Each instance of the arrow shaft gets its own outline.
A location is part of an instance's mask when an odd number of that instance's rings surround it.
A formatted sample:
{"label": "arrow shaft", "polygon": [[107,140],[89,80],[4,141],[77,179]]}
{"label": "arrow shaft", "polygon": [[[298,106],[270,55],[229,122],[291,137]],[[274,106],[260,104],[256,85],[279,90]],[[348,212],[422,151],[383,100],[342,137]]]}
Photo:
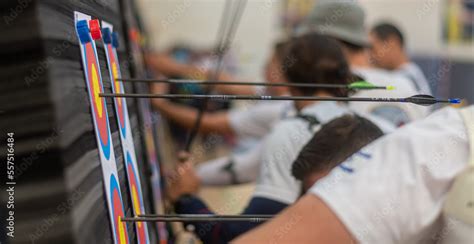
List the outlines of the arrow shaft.
{"label": "arrow shaft", "polygon": [[438,103],[443,103],[458,104],[462,101],[459,99],[437,99],[433,97],[421,97],[422,95],[417,95],[405,98],[389,98],[371,97],[373,98],[365,97],[329,97],[307,96],[269,96],[247,95],[203,95],[199,94],[195,95],[189,94],[147,94],[131,93],[127,94],[111,93],[99,93],[99,97],[116,97],[139,98],[148,98],[171,99],[188,99],[233,100],[281,100],[296,101],[300,100],[309,101],[330,101],[353,102],[374,102],[397,103],[411,103],[424,106],[432,105]]}
{"label": "arrow shaft", "polygon": [[[346,89],[350,88],[349,85],[341,84],[325,84],[303,83],[275,82],[255,82],[233,81],[216,81],[212,80],[208,81],[197,80],[185,79],[116,79],[123,82],[138,82],[157,83],[180,84],[187,84],[210,85],[224,85],[247,86],[263,86],[286,87],[292,87],[315,88],[341,88]],[[387,89],[387,86],[370,86],[368,87],[356,87],[356,89]]]}
{"label": "arrow shaft", "polygon": [[404,98],[364,98],[358,97],[327,97],[305,96],[268,96],[246,95],[204,95],[196,94],[198,95],[182,94],[136,94],[138,93],[130,94],[104,93],[98,94],[102,97],[115,97],[138,98],[150,98],[173,99],[199,99],[222,100],[296,100],[319,101],[350,101],[383,102],[406,102]]}
{"label": "arrow shaft", "polygon": [[129,218],[125,217],[121,219],[124,222],[262,222],[267,220],[271,218],[270,217],[264,218],[253,218],[249,217],[245,218],[238,217],[232,218],[224,218],[202,217],[133,217]]}
{"label": "arrow shaft", "polygon": [[242,219],[251,218],[271,218],[275,216],[273,215],[262,215],[254,214],[256,215],[251,214],[245,215],[225,215],[205,214],[165,214],[161,215],[157,214],[140,214],[142,215],[138,215],[138,217],[150,217],[171,218],[177,218],[175,217],[182,218],[197,218],[201,217],[212,218],[218,218],[216,219],[223,218],[244,218]]}

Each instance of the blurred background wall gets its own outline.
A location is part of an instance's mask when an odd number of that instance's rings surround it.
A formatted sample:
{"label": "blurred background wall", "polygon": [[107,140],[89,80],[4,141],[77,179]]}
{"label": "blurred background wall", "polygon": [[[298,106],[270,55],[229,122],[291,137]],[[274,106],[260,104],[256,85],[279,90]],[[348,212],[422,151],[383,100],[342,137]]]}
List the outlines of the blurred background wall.
{"label": "blurred background wall", "polygon": [[[216,36],[224,6],[225,1],[221,0],[139,0],[140,5],[144,20],[147,28],[150,33],[152,46],[158,50],[163,50],[176,44],[184,43],[197,48],[212,48],[216,40]],[[280,30],[278,23],[278,17],[281,4],[281,1],[253,0],[248,1],[232,46],[232,53],[236,54],[239,64],[239,75],[251,79],[261,78],[261,69],[267,56],[271,50],[273,41],[278,38]]]}
{"label": "blurred background wall", "polygon": [[[447,32],[447,26],[466,17],[460,15],[458,9],[448,6],[464,4],[463,0],[358,0],[367,13],[367,24],[368,28],[380,21],[390,21],[399,26],[404,33],[408,50],[414,61],[420,65],[437,96],[465,97],[469,103],[474,103],[474,48],[473,39],[465,40],[456,35],[460,30],[458,26]],[[175,45],[184,44],[196,49],[211,49],[216,42],[216,35],[224,7],[225,0],[138,0],[139,5],[145,25],[149,33],[151,47],[158,51],[164,51]],[[249,0],[233,43],[231,53],[237,61],[238,67],[237,75],[243,79],[262,80],[262,69],[275,41],[282,38],[295,23],[311,10],[316,0]],[[226,187],[218,189],[206,188],[203,193],[212,207],[220,212],[227,213],[238,213],[246,200],[253,186],[251,184],[244,187]],[[232,196],[245,196],[232,206],[224,199],[232,199]],[[451,13],[451,18],[446,17]]]}
{"label": "blurred background wall", "polygon": [[[408,49],[412,55],[416,57],[447,58],[454,62],[474,63],[474,43],[447,43],[443,36],[444,27],[447,23],[446,16],[449,2],[455,2],[460,0],[358,0],[367,12],[368,27],[382,20],[388,20],[397,24],[404,31]],[[221,0],[139,0],[140,5],[146,25],[152,38],[152,46],[158,50],[162,50],[177,43],[187,43],[197,47],[211,47],[215,41],[218,27],[225,1]],[[233,46],[234,53],[238,53],[238,59],[240,63],[240,71],[243,76],[250,78],[261,78],[260,70],[271,47],[274,40],[282,37],[282,16],[287,2],[303,5],[310,9],[315,0],[249,0]]]}

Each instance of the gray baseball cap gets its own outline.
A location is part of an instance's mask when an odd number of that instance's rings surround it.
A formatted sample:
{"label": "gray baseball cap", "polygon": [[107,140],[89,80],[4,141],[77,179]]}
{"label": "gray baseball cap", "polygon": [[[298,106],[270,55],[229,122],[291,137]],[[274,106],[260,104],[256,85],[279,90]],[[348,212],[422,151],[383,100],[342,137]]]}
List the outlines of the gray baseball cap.
{"label": "gray baseball cap", "polygon": [[353,0],[320,0],[315,6],[311,13],[307,17],[300,27],[296,30],[296,34],[299,35],[311,32],[316,32],[320,34],[330,36],[349,43],[362,46],[369,46],[370,44],[365,27],[365,11]]}

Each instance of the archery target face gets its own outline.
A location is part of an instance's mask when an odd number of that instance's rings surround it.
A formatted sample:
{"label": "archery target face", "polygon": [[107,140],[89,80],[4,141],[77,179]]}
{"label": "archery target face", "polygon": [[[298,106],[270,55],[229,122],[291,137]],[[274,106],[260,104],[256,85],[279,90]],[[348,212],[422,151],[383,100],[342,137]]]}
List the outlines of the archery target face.
{"label": "archery target face", "polygon": [[87,43],[84,45],[84,49],[87,65],[86,70],[88,78],[89,86],[91,90],[92,98],[91,97],[92,108],[92,112],[96,120],[97,127],[99,135],[100,146],[105,157],[108,161],[110,159],[111,149],[111,143],[109,123],[106,108],[105,99],[98,95],[104,91],[100,82],[100,74],[97,72],[100,72],[100,67],[96,61],[96,54],[94,49],[91,43]]}
{"label": "archery target face", "polygon": [[[136,159],[134,147],[133,136],[131,132],[129,119],[127,109],[127,101],[123,98],[114,98],[114,102],[117,121],[120,133],[120,137],[121,141],[128,181],[128,186],[132,202],[132,207],[134,215],[144,214],[143,197],[141,190],[140,179],[137,173],[138,167],[136,163]],[[104,43],[109,73],[112,89],[114,93],[125,93],[122,82],[115,80],[121,77],[118,57],[115,48],[109,43]],[[147,226],[146,223],[136,222],[135,224],[137,236],[137,243],[144,244],[149,243]],[[104,21],[102,23],[105,28],[113,29],[113,26]]]}
{"label": "archery target face", "polygon": [[[132,159],[128,151],[126,157],[127,164],[127,168],[129,176],[129,182],[133,206],[135,214],[138,215],[142,214],[141,207],[143,205],[143,201],[140,195],[141,191],[140,185],[137,180],[138,176],[136,169],[134,168]],[[147,238],[145,228],[145,223],[141,222],[137,222],[137,236],[139,243],[147,243]]]}
{"label": "archery target face", "polygon": [[82,13],[75,11],[74,16],[76,27],[76,33],[80,42],[81,57],[87,86],[94,128],[103,176],[103,180],[105,188],[105,192],[110,220],[110,224],[114,243],[128,244],[130,240],[127,231],[127,224],[120,219],[124,216],[124,210],[117,171],[113,145],[110,131],[106,100],[98,95],[103,92],[102,80],[95,42],[90,40],[90,34],[84,22],[90,21],[91,17]]}
{"label": "archery target face", "polygon": [[127,244],[129,239],[128,236],[126,223],[121,221],[121,218],[125,216],[124,213],[124,209],[121,200],[122,198],[118,183],[114,175],[111,175],[110,180],[110,194],[111,198],[110,200],[112,204],[113,218],[114,222],[113,231],[115,237],[119,244]]}
{"label": "archery target face", "polygon": [[[111,73],[113,84],[113,89],[114,93],[124,93],[123,89],[123,85],[118,81],[116,79],[121,77],[119,67],[116,60],[116,56],[111,44],[107,44],[107,48],[109,56],[110,65]],[[120,129],[122,134],[125,139],[126,137],[126,122],[125,118],[126,114],[125,115],[126,111],[123,106],[124,106],[125,102],[124,103],[125,98],[116,98],[116,102],[115,104],[118,115],[118,120]]]}

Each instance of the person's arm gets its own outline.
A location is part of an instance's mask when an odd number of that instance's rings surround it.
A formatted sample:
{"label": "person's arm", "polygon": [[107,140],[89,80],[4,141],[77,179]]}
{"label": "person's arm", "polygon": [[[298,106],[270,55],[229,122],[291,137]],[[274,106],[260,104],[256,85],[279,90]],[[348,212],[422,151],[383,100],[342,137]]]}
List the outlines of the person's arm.
{"label": "person's arm", "polygon": [[[193,168],[193,163],[189,161],[182,164],[177,167],[173,178],[169,178],[166,192],[169,200],[174,204],[175,212],[179,214],[214,214],[206,205],[203,201],[193,195],[198,191],[200,182]],[[255,227],[261,223],[257,222],[240,221],[238,222],[201,222],[183,223],[186,225],[193,225],[196,229],[194,231],[204,243],[227,243],[237,236]],[[276,214],[286,207],[287,204],[261,197],[254,197],[244,211],[243,214]]]}
{"label": "person's arm", "polygon": [[232,95],[258,95],[255,86],[250,86],[230,85],[215,85],[214,87],[215,91],[216,91],[223,94]]}
{"label": "person's arm", "polygon": [[337,244],[356,243],[356,241],[338,218],[321,199],[311,194],[307,194],[294,205],[290,207],[273,219],[260,227],[249,232],[231,242],[236,244],[261,243],[333,243]]}
{"label": "person's arm", "polygon": [[[193,225],[195,234],[198,236],[203,243],[227,243],[234,238],[260,225],[263,222],[242,221],[237,222],[185,222],[185,226]],[[276,214],[288,206],[283,203],[260,197],[253,197],[249,204],[242,214],[262,214],[269,215]],[[176,213],[181,214],[214,214],[206,205],[205,203],[198,198],[193,196],[188,195],[180,198],[174,205]]]}
{"label": "person's arm", "polygon": [[232,159],[228,156],[218,158],[214,159],[204,162],[200,163],[196,168],[196,173],[200,179],[203,185],[214,186],[221,186],[235,184],[233,178],[235,178],[229,170],[227,170],[232,163]]}
{"label": "person's arm", "polygon": [[262,143],[258,143],[251,149],[249,149],[245,152],[233,153],[229,156],[219,158],[199,164],[195,170],[203,185],[216,185],[220,186],[253,182],[257,179],[260,165],[260,159],[261,155]]}
{"label": "person's arm", "polygon": [[[153,107],[159,111],[163,116],[185,128],[189,129],[193,127],[195,122],[198,115],[198,110],[194,108],[187,106],[174,103],[160,99],[152,99],[152,103]],[[205,134],[209,133],[230,134],[235,134],[230,124],[228,114],[227,112],[203,112],[201,123],[199,128],[199,132]]]}
{"label": "person's arm", "polygon": [[[231,85],[216,85],[212,88],[216,91],[223,94],[244,95],[253,95],[257,94],[256,86],[251,86]],[[222,81],[243,81],[227,73],[223,72],[222,71],[217,80]]]}
{"label": "person's arm", "polygon": [[[184,64],[176,62],[175,60],[167,55],[161,54],[151,54],[146,57],[147,62],[149,65],[151,67],[159,73],[166,76],[179,76],[184,77],[189,79],[200,80],[205,80],[210,76],[209,72],[213,72],[213,70],[204,69],[194,65]],[[256,94],[256,90],[254,86],[225,85],[214,85],[213,89],[219,93],[237,95],[251,95]],[[229,73],[221,72],[216,80],[223,81],[239,81],[239,79],[230,75]]]}
{"label": "person's arm", "polygon": [[176,62],[173,58],[168,55],[164,54],[151,54],[146,56],[146,60],[149,66],[163,75],[168,76],[179,76],[186,77],[194,79],[202,79],[206,76],[207,70],[200,68],[196,66],[184,64]]}

